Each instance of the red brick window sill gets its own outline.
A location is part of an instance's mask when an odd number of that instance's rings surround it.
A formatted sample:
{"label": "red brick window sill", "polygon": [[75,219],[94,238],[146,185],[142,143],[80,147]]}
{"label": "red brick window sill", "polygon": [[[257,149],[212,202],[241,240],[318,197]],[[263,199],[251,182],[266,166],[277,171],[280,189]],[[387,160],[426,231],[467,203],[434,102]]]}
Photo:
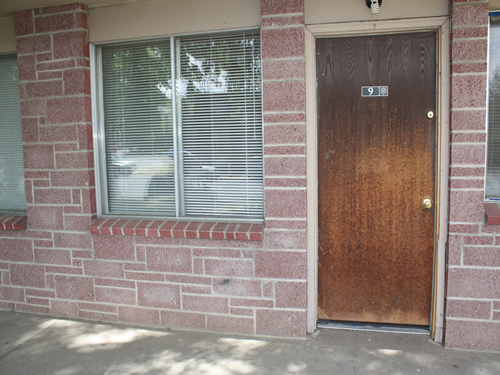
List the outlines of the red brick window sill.
{"label": "red brick window sill", "polygon": [[17,215],[12,215],[0,214],[0,230],[18,230],[16,231],[26,230],[27,226],[27,216]]}
{"label": "red brick window sill", "polygon": [[143,236],[152,237],[175,238],[196,238],[220,240],[239,240],[262,241],[263,237],[264,228],[263,224],[245,223],[207,222],[136,219],[100,218],[95,221],[90,227],[91,234],[112,235]]}
{"label": "red brick window sill", "polygon": [[490,202],[485,202],[484,204],[485,216],[486,224],[491,225],[500,225],[500,207],[498,203]]}

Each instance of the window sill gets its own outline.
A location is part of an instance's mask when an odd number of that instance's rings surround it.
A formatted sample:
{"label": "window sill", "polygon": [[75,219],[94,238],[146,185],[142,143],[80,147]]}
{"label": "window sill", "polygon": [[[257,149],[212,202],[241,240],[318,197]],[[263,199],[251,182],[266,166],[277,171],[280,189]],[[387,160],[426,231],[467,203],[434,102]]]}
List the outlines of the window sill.
{"label": "window sill", "polygon": [[489,225],[500,225],[500,207],[498,203],[492,202],[485,202],[484,204],[485,216],[486,224]]}
{"label": "window sill", "polygon": [[27,216],[17,215],[5,215],[0,214],[0,230],[12,230],[19,231],[26,230],[27,226]]}
{"label": "window sill", "polygon": [[223,240],[239,240],[262,241],[263,237],[264,228],[263,224],[247,223],[205,222],[178,221],[137,219],[100,218],[96,220],[90,227],[90,233],[104,235],[115,235],[138,236],[169,238],[193,238]]}

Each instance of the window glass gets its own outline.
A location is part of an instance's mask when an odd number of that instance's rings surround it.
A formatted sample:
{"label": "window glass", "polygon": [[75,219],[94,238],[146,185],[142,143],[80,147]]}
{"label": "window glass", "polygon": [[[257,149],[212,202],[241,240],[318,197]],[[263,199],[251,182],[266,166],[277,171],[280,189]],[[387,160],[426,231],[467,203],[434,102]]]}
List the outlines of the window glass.
{"label": "window glass", "polygon": [[263,175],[260,40],[258,32],[238,32],[173,38],[128,44],[107,45],[100,48],[102,63],[102,122],[104,141],[102,145],[105,161],[102,173],[103,213],[174,217],[226,218],[263,218]]}
{"label": "window glass", "polygon": [[102,48],[104,125],[108,199],[109,211],[115,213],[148,213],[152,215],[175,215],[173,172],[174,168],[172,155],[173,143],[172,104],[171,93],[166,90],[171,88],[170,42],[159,42],[112,46]]}
{"label": "window glass", "polygon": [[5,213],[26,213],[26,206],[24,179],[24,175],[20,105],[18,74],[15,55],[1,55],[0,60],[0,146],[0,212]]}
{"label": "window glass", "polygon": [[488,116],[488,146],[487,169],[486,198],[500,198],[500,15],[492,15],[490,19],[489,56],[489,93]]}

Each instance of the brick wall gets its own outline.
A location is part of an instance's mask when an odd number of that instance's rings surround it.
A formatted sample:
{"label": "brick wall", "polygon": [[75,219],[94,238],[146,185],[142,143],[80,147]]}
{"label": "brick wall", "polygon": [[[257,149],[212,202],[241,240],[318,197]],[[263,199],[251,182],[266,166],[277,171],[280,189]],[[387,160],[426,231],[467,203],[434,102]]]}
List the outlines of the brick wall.
{"label": "brick wall", "polygon": [[82,274],[83,260],[92,256],[92,239],[87,230],[95,214],[95,199],[91,127],[89,51],[87,41],[87,8],[79,4],[18,12],[14,15],[20,86],[22,131],[26,188],[28,230],[16,231],[0,231],[0,259],[2,276],[0,290],[0,307],[32,312],[49,313],[56,310],[51,301],[63,292],[56,287],[67,274]]}
{"label": "brick wall", "polygon": [[483,208],[485,174],[487,70],[488,20],[488,1],[471,2],[453,0],[451,4],[452,43],[451,48],[452,65],[451,92],[451,129],[450,208],[450,215],[445,336],[446,346],[500,351],[500,225],[485,225]]}
{"label": "brick wall", "polygon": [[[275,248],[277,244],[282,251],[266,251],[256,266],[265,268],[265,273],[271,277],[277,272],[267,264],[279,263],[284,260],[289,264],[296,264],[291,270],[285,265],[281,271],[282,277],[294,281],[284,281],[275,285],[276,293],[276,303],[283,308],[294,308],[293,318],[304,334],[306,327],[306,225],[306,166],[305,83],[304,0],[261,0],[264,133],[266,230],[267,247]],[[274,310],[262,314],[263,330],[278,330],[285,329],[284,319],[290,319],[290,312]]]}
{"label": "brick wall", "polygon": [[[261,0],[264,107],[265,195],[266,221],[263,239],[239,240],[225,232],[220,239],[201,238],[200,232],[188,232],[189,224],[170,238],[147,235],[155,222],[136,221],[134,235],[123,235],[131,222],[102,221],[99,227],[90,228],[96,214],[92,143],[89,57],[87,38],[87,7],[79,4],[24,11],[15,13],[28,211],[26,230],[0,230],[0,308],[84,318],[250,334],[285,336],[304,336],[306,329],[306,154],[304,32],[304,4],[302,0]],[[452,31],[450,221],[446,306],[445,343],[449,346],[499,351],[500,323],[500,226],[485,225],[483,204],[485,165],[487,41],[488,5],[486,1],[452,1]]]}
{"label": "brick wall", "polygon": [[19,68],[28,219],[27,230],[0,230],[0,308],[94,319],[248,334],[283,336],[304,336],[306,332],[306,212],[305,109],[303,1],[282,1],[262,0],[263,74],[264,78],[265,188],[266,222],[263,240],[237,240],[226,231],[220,239],[199,238],[201,232],[188,232],[189,224],[169,237],[147,236],[146,225],[153,226],[155,221],[134,221],[141,235],[122,235],[128,221],[102,221],[90,228],[96,214],[92,142],[87,6],[77,4],[17,12],[14,16]]}

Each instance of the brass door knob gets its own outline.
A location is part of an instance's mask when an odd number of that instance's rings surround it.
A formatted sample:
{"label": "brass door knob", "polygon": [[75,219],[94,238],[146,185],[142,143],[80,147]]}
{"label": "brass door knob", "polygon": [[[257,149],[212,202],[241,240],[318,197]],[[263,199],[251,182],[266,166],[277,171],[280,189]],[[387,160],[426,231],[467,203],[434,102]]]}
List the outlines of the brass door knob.
{"label": "brass door knob", "polygon": [[428,209],[432,207],[432,200],[429,198],[425,198],[422,202],[422,207],[426,209]]}

